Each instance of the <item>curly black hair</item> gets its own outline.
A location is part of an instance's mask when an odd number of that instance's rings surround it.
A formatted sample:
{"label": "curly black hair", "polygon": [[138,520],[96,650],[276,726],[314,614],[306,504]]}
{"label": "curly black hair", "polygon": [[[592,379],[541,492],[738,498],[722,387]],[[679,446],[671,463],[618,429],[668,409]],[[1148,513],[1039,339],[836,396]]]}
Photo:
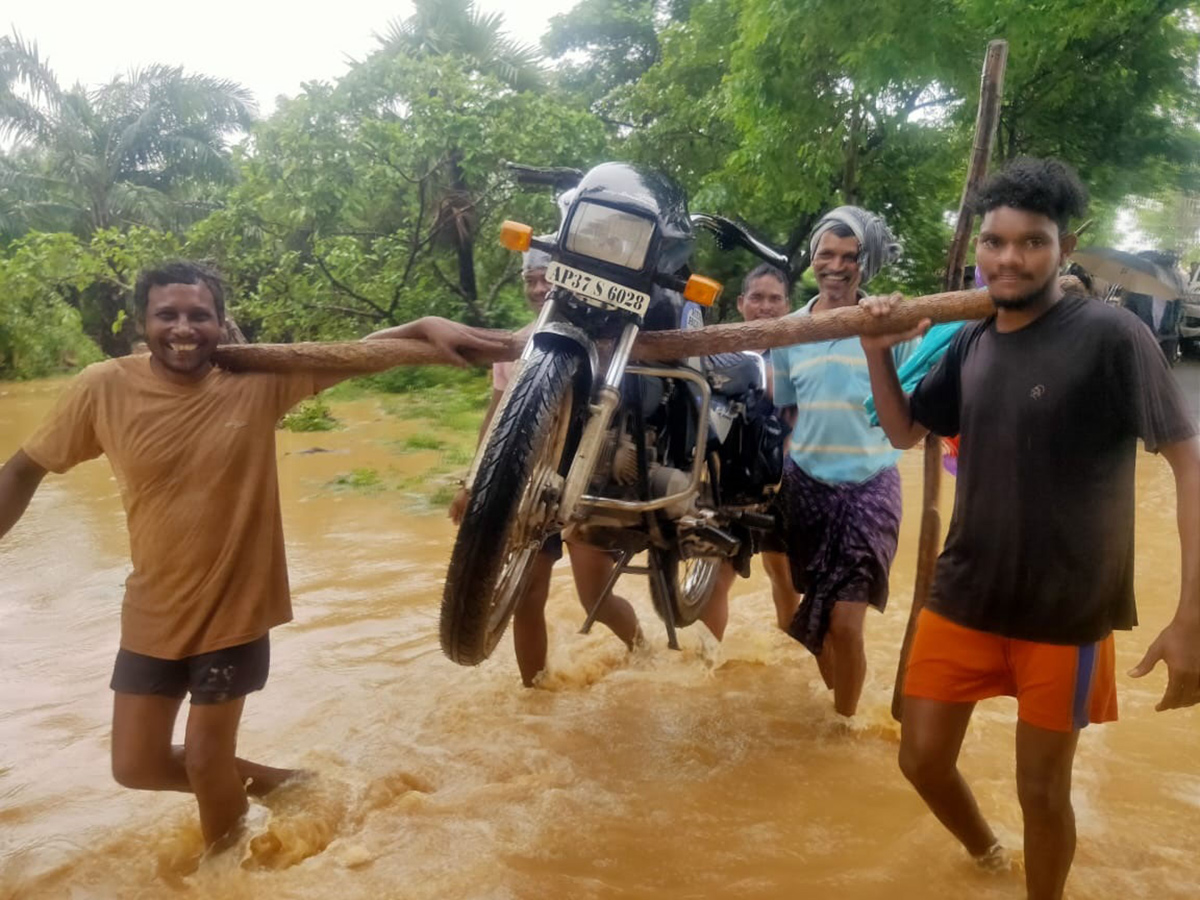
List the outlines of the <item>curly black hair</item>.
{"label": "curly black hair", "polygon": [[970,211],[980,216],[998,208],[1006,206],[1047,216],[1058,224],[1061,233],[1067,232],[1070,218],[1084,215],[1088,202],[1088,192],[1072,167],[1058,160],[1021,157],[1015,159],[1002,170],[989,178],[973,192],[968,202]]}
{"label": "curly black hair", "polygon": [[185,284],[189,285],[204,284],[209,290],[213,298],[215,311],[219,321],[224,321],[226,292],[224,280],[216,270],[202,263],[189,260],[173,260],[156,267],[143,270],[137,278],[134,294],[134,304],[135,312],[139,320],[144,319],[146,313],[150,288],[175,284]]}

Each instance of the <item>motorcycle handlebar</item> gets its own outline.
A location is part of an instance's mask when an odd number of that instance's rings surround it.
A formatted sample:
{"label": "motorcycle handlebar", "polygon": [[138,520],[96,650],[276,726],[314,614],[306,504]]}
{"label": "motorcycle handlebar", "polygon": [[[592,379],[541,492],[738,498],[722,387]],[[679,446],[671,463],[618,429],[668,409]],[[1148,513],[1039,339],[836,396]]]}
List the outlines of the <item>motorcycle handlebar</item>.
{"label": "motorcycle handlebar", "polygon": [[725,251],[740,245],[765,261],[785,271],[790,268],[790,260],[785,253],[753,235],[747,227],[721,216],[706,214],[694,214],[690,217],[693,225],[708,231],[714,235],[720,248]]}

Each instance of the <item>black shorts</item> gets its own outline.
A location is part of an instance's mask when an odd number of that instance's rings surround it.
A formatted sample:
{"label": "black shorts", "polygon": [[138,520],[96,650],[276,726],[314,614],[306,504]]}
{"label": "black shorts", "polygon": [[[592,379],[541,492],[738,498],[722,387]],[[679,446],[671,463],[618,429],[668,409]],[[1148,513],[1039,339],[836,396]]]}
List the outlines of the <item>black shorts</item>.
{"label": "black shorts", "polygon": [[117,655],[110,687],[115,692],[139,695],[156,695],[181,698],[190,691],[192,704],[216,704],[239,698],[263,688],[267,682],[270,660],[269,634],[254,641],[177,660],[162,659],[120,649]]}

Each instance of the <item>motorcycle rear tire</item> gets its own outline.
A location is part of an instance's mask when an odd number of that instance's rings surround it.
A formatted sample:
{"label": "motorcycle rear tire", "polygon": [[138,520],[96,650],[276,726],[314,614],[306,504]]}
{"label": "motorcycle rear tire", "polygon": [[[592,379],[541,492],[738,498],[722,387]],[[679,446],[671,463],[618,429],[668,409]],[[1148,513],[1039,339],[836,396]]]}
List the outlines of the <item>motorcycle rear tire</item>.
{"label": "motorcycle rear tire", "polygon": [[564,475],[575,451],[571,445],[583,407],[576,396],[575,383],[582,359],[576,354],[557,349],[536,351],[520,368],[506,404],[500,409],[476,473],[471,494],[452,553],[441,606],[440,641],[445,655],[460,665],[475,666],[489,657],[503,634],[515,608],[525,590],[530,569],[548,532],[528,525],[530,513],[540,501],[550,474]]}
{"label": "motorcycle rear tire", "polygon": [[701,557],[682,559],[677,549],[661,550],[652,555],[651,565],[660,569],[668,587],[666,594],[656,575],[652,573],[650,579],[651,595],[655,609],[661,618],[666,619],[666,609],[671,608],[674,624],[678,627],[685,627],[699,620],[715,589],[723,560],[718,557]]}

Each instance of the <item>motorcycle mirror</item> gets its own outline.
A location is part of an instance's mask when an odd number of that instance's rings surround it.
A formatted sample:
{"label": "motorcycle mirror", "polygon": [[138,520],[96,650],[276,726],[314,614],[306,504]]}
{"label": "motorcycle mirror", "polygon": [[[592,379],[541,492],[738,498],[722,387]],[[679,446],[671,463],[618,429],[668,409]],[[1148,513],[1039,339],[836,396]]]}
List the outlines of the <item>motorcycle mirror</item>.
{"label": "motorcycle mirror", "polygon": [[511,251],[524,253],[530,249],[533,235],[533,230],[531,226],[511,220],[505,220],[501,226],[500,244]]}
{"label": "motorcycle mirror", "polygon": [[723,287],[721,283],[707,277],[693,274],[689,278],[684,288],[683,293],[684,298],[699,305],[711,307],[719,297]]}

